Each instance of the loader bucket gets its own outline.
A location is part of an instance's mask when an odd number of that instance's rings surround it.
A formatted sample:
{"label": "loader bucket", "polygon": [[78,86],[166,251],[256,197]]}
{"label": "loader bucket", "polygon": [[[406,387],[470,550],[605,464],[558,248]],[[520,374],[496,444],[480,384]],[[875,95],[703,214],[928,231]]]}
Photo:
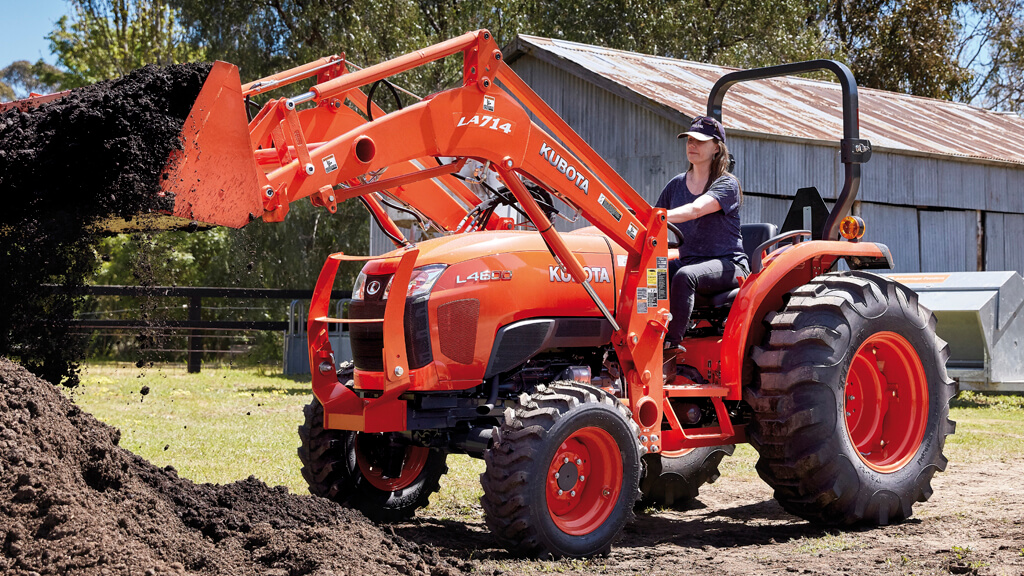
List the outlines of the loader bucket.
{"label": "loader bucket", "polygon": [[162,230],[217,226],[239,228],[262,215],[264,210],[259,192],[259,169],[252,153],[239,73],[236,66],[218,60],[213,66],[183,126],[181,135],[182,149],[172,152],[163,173],[163,183],[159,195],[173,196],[173,208],[169,214],[155,213],[140,215],[128,221],[113,219],[101,223],[100,227],[107,232],[120,232],[134,230]]}

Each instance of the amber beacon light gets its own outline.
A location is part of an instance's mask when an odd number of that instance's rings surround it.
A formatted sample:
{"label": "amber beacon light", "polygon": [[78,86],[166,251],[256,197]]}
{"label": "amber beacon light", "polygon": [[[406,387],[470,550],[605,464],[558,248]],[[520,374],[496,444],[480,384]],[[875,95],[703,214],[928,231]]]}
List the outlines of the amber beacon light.
{"label": "amber beacon light", "polygon": [[854,216],[848,216],[841,221],[840,228],[841,235],[848,240],[853,241],[861,239],[864,235],[866,228],[864,221],[860,217]]}

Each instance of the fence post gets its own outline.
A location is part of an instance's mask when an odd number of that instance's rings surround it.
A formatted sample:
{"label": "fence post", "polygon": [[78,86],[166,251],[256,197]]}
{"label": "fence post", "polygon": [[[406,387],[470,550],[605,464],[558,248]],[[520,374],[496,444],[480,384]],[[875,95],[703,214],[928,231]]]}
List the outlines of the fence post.
{"label": "fence post", "polygon": [[[187,373],[199,373],[201,369],[202,342],[200,338],[200,331],[192,328],[188,341],[188,352]],[[201,296],[194,295],[189,298],[188,313],[188,318],[191,323],[198,323],[201,319]]]}

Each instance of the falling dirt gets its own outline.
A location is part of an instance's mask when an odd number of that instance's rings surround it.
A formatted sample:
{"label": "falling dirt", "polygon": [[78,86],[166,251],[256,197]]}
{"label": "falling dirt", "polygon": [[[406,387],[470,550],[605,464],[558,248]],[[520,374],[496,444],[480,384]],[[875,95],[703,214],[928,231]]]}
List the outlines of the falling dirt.
{"label": "falling dirt", "polygon": [[[57,383],[66,378],[71,385],[77,381],[77,362],[82,352],[82,343],[71,335],[65,319],[72,318],[76,303],[73,289],[83,284],[95,269],[93,224],[108,217],[124,218],[170,207],[172,198],[158,196],[164,166],[171,151],[181,148],[180,131],[210,69],[210,64],[190,64],[165,67],[146,66],[120,79],[78,89],[63,98],[27,111],[12,109],[0,114],[0,190],[5,202],[0,217],[0,267],[6,278],[0,287],[0,355],[17,356],[31,371]],[[55,284],[63,288],[57,292],[39,289],[42,284]]]}
{"label": "falling dirt", "polygon": [[20,576],[56,574],[95,575],[191,574],[295,576],[299,575],[458,574],[461,570],[439,556],[433,547],[409,542],[369,523],[362,515],[321,498],[289,494],[284,487],[271,488],[252,477],[227,485],[195,484],[179,477],[171,467],[161,469],[117,446],[121,433],[80,410],[54,387],[14,363],[0,357],[0,575]]}

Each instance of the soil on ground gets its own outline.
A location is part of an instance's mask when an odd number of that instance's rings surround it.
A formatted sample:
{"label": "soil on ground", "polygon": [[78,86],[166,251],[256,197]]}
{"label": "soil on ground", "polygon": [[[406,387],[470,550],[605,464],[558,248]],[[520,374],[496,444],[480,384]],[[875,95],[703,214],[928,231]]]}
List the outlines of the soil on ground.
{"label": "soil on ground", "polygon": [[[0,355],[17,356],[31,371],[57,383],[66,377],[72,385],[77,382],[77,362],[81,355],[81,342],[72,336],[65,320],[73,317],[76,298],[72,293],[94,272],[97,262],[92,246],[96,242],[95,223],[112,217],[124,219],[173,206],[173,198],[159,195],[164,168],[171,152],[182,147],[180,136],[183,124],[210,70],[210,65],[198,63],[164,67],[146,66],[122,78],[73,90],[69,95],[27,111],[15,108],[0,114],[0,193],[5,203],[0,215],[0,266],[6,277],[0,288]],[[56,293],[40,289],[41,284],[57,284],[64,289]]]}
{"label": "soil on ground", "polygon": [[15,576],[48,575],[143,575],[160,574],[296,576],[300,575],[457,574],[461,569],[439,556],[435,548],[407,541],[369,522],[361,514],[319,497],[291,495],[284,487],[269,487],[253,477],[226,485],[197,484],[179,477],[171,467],[160,468],[117,446],[120,432],[83,412],[54,387],[9,360],[0,358],[0,574]]}
{"label": "soil on ground", "polygon": [[911,520],[895,526],[841,530],[820,529],[786,513],[772,498],[771,489],[757,478],[724,476],[702,490],[699,499],[684,510],[659,510],[638,515],[608,556],[582,560],[540,561],[517,558],[497,546],[482,521],[458,521],[424,516],[392,526],[375,526],[358,513],[321,498],[295,495],[252,478],[225,485],[196,484],[118,447],[119,432],[80,410],[57,389],[9,360],[0,359],[0,574],[18,576],[54,574],[91,575],[189,574],[210,575],[489,574],[720,574],[753,575],[787,574],[963,574],[1024,576],[1024,457],[1009,454],[1004,460],[971,465],[954,462],[933,480],[934,494],[928,502],[918,503]]}
{"label": "soil on ground", "polygon": [[928,502],[915,504],[913,517],[899,525],[843,530],[819,528],[785,512],[772,498],[772,489],[759,479],[722,476],[716,483],[702,487],[700,497],[685,510],[659,510],[637,515],[608,557],[556,562],[524,561],[495,546],[483,522],[456,522],[425,518],[394,527],[397,534],[412,541],[437,545],[442,556],[472,559],[471,565],[478,574],[534,574],[551,573],[613,576],[703,574],[747,576],[788,574],[913,575],[940,575],[959,574],[1024,576],[1024,457],[1018,454],[980,465],[951,464],[933,479],[934,494]]}

